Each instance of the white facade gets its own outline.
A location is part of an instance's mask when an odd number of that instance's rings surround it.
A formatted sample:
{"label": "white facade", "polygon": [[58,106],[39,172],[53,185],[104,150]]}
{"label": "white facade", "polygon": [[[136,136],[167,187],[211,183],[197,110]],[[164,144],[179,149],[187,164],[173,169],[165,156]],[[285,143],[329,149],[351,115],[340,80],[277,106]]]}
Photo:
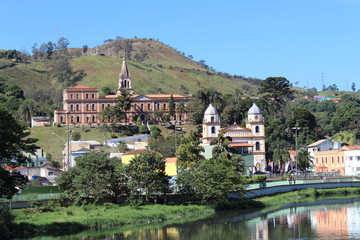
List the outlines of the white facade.
{"label": "white facade", "polygon": [[225,136],[228,136],[232,138],[231,145],[240,149],[241,154],[252,154],[254,157],[254,165],[258,171],[264,171],[266,166],[265,151],[265,131],[262,112],[255,103],[251,107],[248,112],[248,116],[246,126],[241,126],[237,124],[232,125],[228,127],[221,129],[220,126],[220,117],[218,112],[216,108],[210,104],[206,110],[204,114],[203,127],[203,145],[209,145],[211,141],[217,137],[220,130],[225,130]]}
{"label": "white facade", "polygon": [[352,176],[356,176],[360,175],[360,150],[346,150],[344,151],[345,167],[345,175]]}

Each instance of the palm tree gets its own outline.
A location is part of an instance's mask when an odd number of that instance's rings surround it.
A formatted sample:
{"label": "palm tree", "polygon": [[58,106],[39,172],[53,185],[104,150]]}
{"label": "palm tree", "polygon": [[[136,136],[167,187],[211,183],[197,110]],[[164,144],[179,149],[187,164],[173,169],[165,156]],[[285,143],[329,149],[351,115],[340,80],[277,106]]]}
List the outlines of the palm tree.
{"label": "palm tree", "polygon": [[298,165],[300,168],[305,170],[305,180],[306,178],[306,170],[313,162],[313,158],[307,150],[308,149],[301,149],[298,153]]}

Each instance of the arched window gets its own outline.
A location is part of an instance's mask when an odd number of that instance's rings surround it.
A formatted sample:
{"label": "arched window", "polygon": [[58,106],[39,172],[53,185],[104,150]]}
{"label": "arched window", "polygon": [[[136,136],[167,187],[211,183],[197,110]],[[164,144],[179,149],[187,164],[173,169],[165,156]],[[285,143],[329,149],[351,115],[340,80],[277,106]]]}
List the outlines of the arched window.
{"label": "arched window", "polygon": [[86,104],[86,111],[89,111],[89,104]]}
{"label": "arched window", "polygon": [[211,126],[211,134],[215,134],[216,133],[216,129],[214,125],[212,128]]}
{"label": "arched window", "polygon": [[79,94],[76,94],[76,99],[79,99]]}
{"label": "arched window", "polygon": [[75,117],[71,116],[70,121],[71,123],[74,122],[74,118]]}
{"label": "arched window", "polygon": [[174,117],[174,121],[178,120],[175,118],[177,118],[175,114]]}
{"label": "arched window", "polygon": [[74,109],[74,107],[71,103],[70,107],[70,111],[73,111]]}
{"label": "arched window", "polygon": [[92,111],[95,111],[95,104],[92,104]]}
{"label": "arched window", "polygon": [[80,105],[78,103],[76,106],[76,111],[80,111]]}
{"label": "arched window", "polygon": [[257,142],[255,144],[255,150],[260,150],[260,144],[261,143]]}
{"label": "arched window", "polygon": [[160,109],[160,103],[157,103],[157,109]]}
{"label": "arched window", "polygon": [[89,94],[85,94],[86,99],[90,98],[89,97]]}
{"label": "arched window", "polygon": [[92,116],[92,122],[95,122],[95,116]]}
{"label": "arched window", "polygon": [[140,107],[141,105],[141,110],[145,109],[144,108],[144,104],[142,102],[141,104]]}
{"label": "arched window", "polygon": [[182,121],[182,115],[180,113],[179,117],[179,121]]}
{"label": "arched window", "polygon": [[137,104],[134,104],[134,110],[137,110]]}
{"label": "arched window", "polygon": [[109,107],[110,107],[110,104],[106,105]]}
{"label": "arched window", "polygon": [[164,103],[163,106],[164,109],[166,109],[166,103]]}
{"label": "arched window", "polygon": [[211,123],[214,123],[214,119],[215,119],[213,115],[211,118]]}
{"label": "arched window", "polygon": [[255,133],[259,133],[260,131],[259,130],[259,126],[256,126],[255,129]]}
{"label": "arched window", "polygon": [[73,99],[73,94],[70,94],[70,99]]}
{"label": "arched window", "polygon": [[147,106],[148,110],[151,110],[151,104],[149,102]]}
{"label": "arched window", "polygon": [[88,123],[90,118],[88,117],[86,117],[86,122]]}
{"label": "arched window", "polygon": [[102,110],[106,109],[105,108],[105,104],[102,104]]}
{"label": "arched window", "polygon": [[64,117],[62,115],[60,118],[60,122],[64,122]]}
{"label": "arched window", "polygon": [[79,124],[80,121],[80,116],[77,116],[76,119]]}

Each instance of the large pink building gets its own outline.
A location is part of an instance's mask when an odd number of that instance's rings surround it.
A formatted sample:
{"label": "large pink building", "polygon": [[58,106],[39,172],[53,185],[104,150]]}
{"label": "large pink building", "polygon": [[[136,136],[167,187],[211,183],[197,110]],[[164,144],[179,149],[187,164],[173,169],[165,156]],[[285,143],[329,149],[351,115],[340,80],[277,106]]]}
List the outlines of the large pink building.
{"label": "large pink building", "polygon": [[[131,94],[133,91],[130,73],[127,66],[126,60],[124,59],[121,71],[119,77],[119,87],[116,95],[108,95],[100,98],[98,89],[84,86],[77,86],[63,90],[63,110],[54,111],[54,124],[58,124],[65,125],[70,124],[89,125],[108,123],[102,119],[100,114],[106,107],[115,106],[120,96],[120,91],[123,89],[128,90]],[[160,111],[167,115],[169,108],[169,104],[170,94],[162,94],[140,95],[131,95],[131,108],[127,112],[127,123],[131,123],[135,119],[139,117],[144,121],[151,119],[158,121],[154,115],[155,111]],[[175,105],[179,105],[182,101],[185,106],[191,97],[174,94],[173,96]],[[188,116],[186,112],[180,112],[178,110],[171,120],[174,121],[185,122]]]}

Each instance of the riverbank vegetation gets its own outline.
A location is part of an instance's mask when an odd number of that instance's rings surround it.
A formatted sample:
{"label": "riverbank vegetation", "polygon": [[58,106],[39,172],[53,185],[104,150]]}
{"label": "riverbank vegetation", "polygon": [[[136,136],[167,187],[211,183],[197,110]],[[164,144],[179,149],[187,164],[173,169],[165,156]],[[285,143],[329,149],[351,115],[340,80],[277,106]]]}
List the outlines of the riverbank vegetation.
{"label": "riverbank vegetation", "polygon": [[208,216],[215,212],[211,207],[203,205],[163,205],[157,204],[145,205],[136,208],[107,203],[103,205],[97,205],[89,204],[81,206],[59,207],[52,207],[50,206],[27,209],[12,210],[15,218],[12,229],[17,229],[14,234],[30,236],[37,234],[43,234],[60,235],[78,232],[87,229],[101,229],[121,226],[129,224],[150,223],[161,222],[169,220],[179,219],[190,216],[201,215]]}

